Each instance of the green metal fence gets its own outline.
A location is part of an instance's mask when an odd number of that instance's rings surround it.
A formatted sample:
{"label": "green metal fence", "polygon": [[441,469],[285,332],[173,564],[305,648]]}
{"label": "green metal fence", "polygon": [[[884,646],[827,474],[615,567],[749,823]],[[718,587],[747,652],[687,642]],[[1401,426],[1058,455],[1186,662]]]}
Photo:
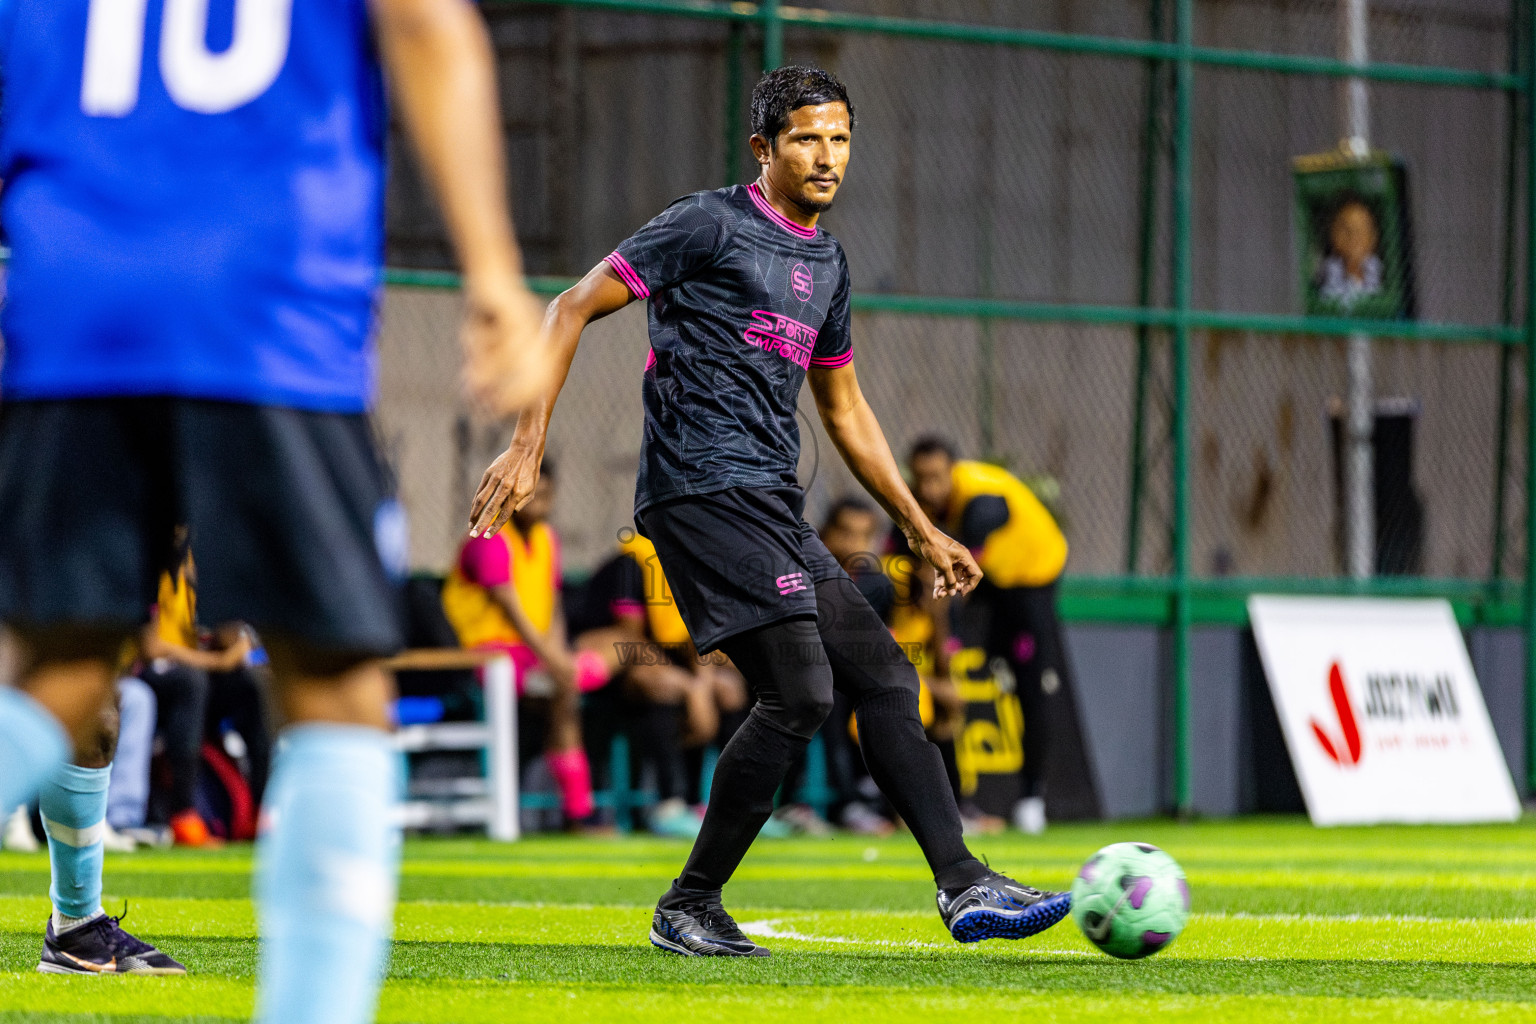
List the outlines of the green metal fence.
{"label": "green metal fence", "polygon": [[[897,289],[862,290],[854,309],[881,324],[959,322],[974,325],[984,376],[1010,345],[1028,345],[1032,330],[1121,330],[1134,345],[1135,394],[1125,471],[1129,477],[1121,571],[1069,575],[1061,594],[1068,619],[1152,623],[1171,629],[1174,655],[1175,801],[1180,810],[1190,807],[1190,630],[1199,624],[1244,623],[1246,595],[1257,592],[1446,597],[1466,624],[1520,626],[1536,652],[1536,515],[1527,502],[1536,468],[1536,379],[1536,304],[1530,303],[1536,269],[1536,68],[1529,0],[1513,0],[1497,33],[1507,42],[1507,67],[1497,70],[1398,62],[1354,64],[1317,53],[1271,52],[1198,44],[1196,0],[1147,0],[1144,38],[1071,33],[980,21],[1021,21],[1008,12],[1017,5],[926,5],[931,10],[976,12],[977,24],[860,10],[707,0],[566,0],[538,5],[486,0],[487,15],[515,7],[646,17],[725,26],[720,50],[724,181],[742,180],[746,88],[757,68],[778,66],[789,50],[814,52],[817,38],[845,36],[974,48],[978,54],[1020,53],[1130,67],[1141,85],[1138,223],[1126,234],[1137,270],[1131,302],[1037,301],[992,295],[990,268],[979,294],[916,294]],[[1219,177],[1222,154],[1208,155],[1206,171],[1197,166],[1197,101],[1259,87],[1275,95],[1353,77],[1393,91],[1397,106],[1409,111],[1426,97],[1467,94],[1481,117],[1503,102],[1504,181],[1466,181],[1462,187],[1500,193],[1501,244],[1487,259],[1498,299],[1442,303],[1447,308],[1487,311],[1481,322],[1374,320],[1228,308],[1232,303],[1205,300],[1207,271],[1223,257],[1197,247],[1197,179]],[[1194,503],[1208,436],[1221,441],[1224,427],[1201,402],[1214,385],[1196,380],[1196,342],[1208,373],[1226,338],[1262,374],[1302,359],[1337,362],[1345,337],[1369,333],[1384,360],[1412,363],[1430,345],[1439,354],[1420,376],[1435,377],[1464,356],[1479,388],[1496,389],[1496,422],[1478,439],[1479,457],[1492,459],[1490,515],[1464,528],[1488,531],[1491,556],[1483,566],[1456,561],[1450,576],[1386,576],[1358,582],[1337,576],[1245,575],[1198,568],[1191,561],[1200,524]],[[457,279],[447,271],[396,269],[387,278],[396,289],[452,288]],[[1527,777],[1536,785],[1536,658],[1527,658]],[[996,382],[984,380],[977,401],[980,444],[991,451]],[[554,295],[572,279],[559,275],[534,278],[537,291]],[[1466,475],[1467,488],[1482,487],[1481,470]],[[1021,102],[1019,96],[991,96],[985,102]]]}

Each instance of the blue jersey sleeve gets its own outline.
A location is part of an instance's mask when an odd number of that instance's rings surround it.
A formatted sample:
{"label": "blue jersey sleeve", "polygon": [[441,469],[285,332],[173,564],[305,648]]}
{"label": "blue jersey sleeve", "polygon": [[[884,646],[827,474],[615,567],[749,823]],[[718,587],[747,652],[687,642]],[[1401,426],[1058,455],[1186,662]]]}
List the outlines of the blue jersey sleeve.
{"label": "blue jersey sleeve", "polygon": [[625,241],[605,260],[625,283],[636,298],[646,299],[655,291],[662,290],[693,276],[711,263],[727,235],[726,213],[716,193],[705,192],[688,196],[678,200]]}
{"label": "blue jersey sleeve", "polygon": [[839,280],[817,340],[810,362],[811,367],[834,368],[849,364],[852,360],[851,329],[851,281],[846,262],[842,259],[839,274]]}

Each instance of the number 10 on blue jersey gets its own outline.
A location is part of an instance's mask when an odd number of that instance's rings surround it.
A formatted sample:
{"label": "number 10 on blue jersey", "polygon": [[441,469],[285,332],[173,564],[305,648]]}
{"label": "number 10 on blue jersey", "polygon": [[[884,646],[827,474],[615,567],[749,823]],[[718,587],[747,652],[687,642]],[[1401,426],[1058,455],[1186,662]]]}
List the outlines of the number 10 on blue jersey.
{"label": "number 10 on blue jersey", "polygon": [[[293,0],[235,0],[233,38],[228,48],[216,54],[207,48],[206,37],[210,0],[165,0],[158,54],[159,71],[170,98],[181,108],[210,115],[227,112],[254,100],[272,85],[282,68],[288,52]],[[82,111],[91,116],[123,117],[137,106],[143,59],[148,0],[90,0],[80,101]]]}

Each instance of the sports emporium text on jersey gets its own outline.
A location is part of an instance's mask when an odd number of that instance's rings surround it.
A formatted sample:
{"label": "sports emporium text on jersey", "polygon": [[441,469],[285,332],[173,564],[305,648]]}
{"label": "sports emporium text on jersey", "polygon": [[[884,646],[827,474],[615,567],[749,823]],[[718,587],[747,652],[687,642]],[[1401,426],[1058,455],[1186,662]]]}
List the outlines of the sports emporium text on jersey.
{"label": "sports emporium text on jersey", "polygon": [[811,364],[813,346],[818,333],[812,328],[788,316],[764,310],[753,310],[751,314],[753,324],[746,329],[743,336],[748,343],[769,352],[774,352],[790,360],[803,369],[808,369]]}

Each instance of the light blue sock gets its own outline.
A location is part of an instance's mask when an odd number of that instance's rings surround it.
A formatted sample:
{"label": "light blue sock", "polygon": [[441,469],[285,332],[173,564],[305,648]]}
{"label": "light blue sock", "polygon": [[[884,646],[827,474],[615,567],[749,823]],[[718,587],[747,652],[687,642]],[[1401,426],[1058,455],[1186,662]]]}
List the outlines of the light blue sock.
{"label": "light blue sock", "polygon": [[394,811],[401,784],[401,763],[388,734],[370,728],[308,723],[288,730],[275,762],[265,801],[267,826],[258,843],[256,888],[262,944],[256,1020],[265,1024],[364,1024],[372,1020],[389,942],[398,874],[399,834]]}
{"label": "light blue sock", "polygon": [[72,918],[88,918],[100,911],[108,789],[111,767],[87,768],[65,763],[59,766],[42,786],[39,795],[39,806],[48,840],[52,878],[50,897],[57,913]]}
{"label": "light blue sock", "polygon": [[0,808],[7,815],[19,805],[30,801],[42,783],[68,755],[69,747],[59,722],[35,700],[16,690],[0,684]]}

